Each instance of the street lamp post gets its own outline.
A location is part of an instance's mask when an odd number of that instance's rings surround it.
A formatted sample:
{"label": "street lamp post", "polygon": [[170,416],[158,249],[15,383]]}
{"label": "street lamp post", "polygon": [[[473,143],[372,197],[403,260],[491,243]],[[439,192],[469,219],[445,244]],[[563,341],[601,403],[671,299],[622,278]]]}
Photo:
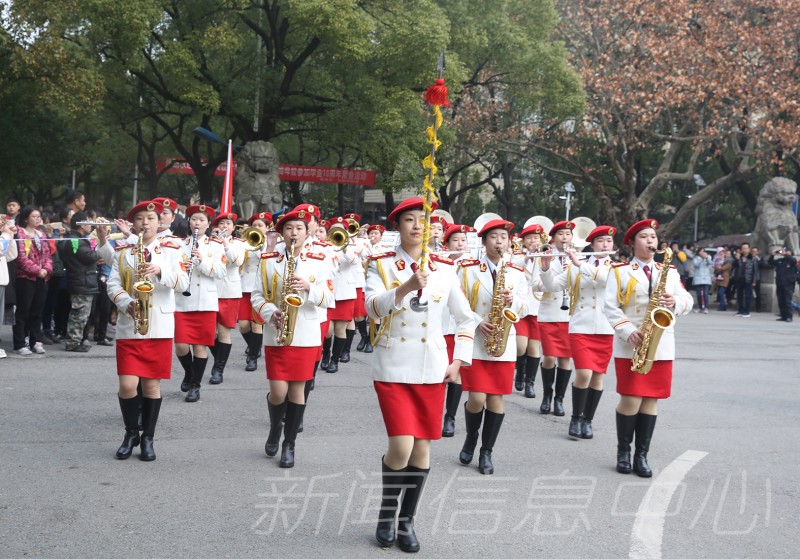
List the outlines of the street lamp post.
{"label": "street lamp post", "polygon": [[572,182],[568,182],[563,186],[566,192],[566,196],[560,196],[560,199],[565,200],[566,214],[566,221],[569,221],[569,217],[570,213],[572,196],[576,191],[576,190]]}
{"label": "street lamp post", "polygon": [[[693,240],[696,242],[698,239],[698,223],[699,209],[699,205],[695,207],[694,214],[694,227]],[[697,188],[697,192],[701,188],[706,186],[706,183],[700,174],[694,174],[693,178]]]}

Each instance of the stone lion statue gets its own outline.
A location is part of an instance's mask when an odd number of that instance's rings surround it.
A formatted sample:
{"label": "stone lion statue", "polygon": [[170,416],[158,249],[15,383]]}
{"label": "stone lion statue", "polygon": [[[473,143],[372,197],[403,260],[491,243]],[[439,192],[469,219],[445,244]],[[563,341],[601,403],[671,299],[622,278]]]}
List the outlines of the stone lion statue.
{"label": "stone lion statue", "polygon": [[762,188],[759,194],[756,209],[757,220],[754,235],[754,245],[768,252],[778,247],[790,247],[796,255],[800,244],[800,231],[797,218],[793,212],[792,205],[796,198],[797,184],[791,179],[780,177],[775,177],[768,181]]}
{"label": "stone lion statue", "polygon": [[246,144],[237,156],[237,172],[234,192],[236,205],[239,211],[239,215],[245,219],[257,212],[264,211],[274,212],[282,208],[283,202],[279,174],[279,160],[277,152],[272,143],[264,141],[253,141]]}

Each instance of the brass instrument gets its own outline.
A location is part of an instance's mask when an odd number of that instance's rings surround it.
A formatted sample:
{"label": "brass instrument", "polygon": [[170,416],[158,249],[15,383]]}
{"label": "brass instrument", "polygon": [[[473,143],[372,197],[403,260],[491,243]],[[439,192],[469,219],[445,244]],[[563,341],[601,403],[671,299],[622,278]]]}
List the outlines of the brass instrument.
{"label": "brass instrument", "polygon": [[343,230],[341,227],[332,227],[328,230],[327,239],[336,249],[340,251],[346,249],[350,242],[350,239],[355,236],[360,232],[360,226],[357,221],[350,219],[346,219],[347,224]]}
{"label": "brass instrument", "polygon": [[154,290],[154,284],[144,276],[143,270],[146,265],[144,241],[143,242],[144,231],[140,231],[138,238],[134,276],[133,291],[132,295],[135,301],[134,322],[134,328],[136,333],[140,335],[145,335],[149,332],[150,312],[150,302],[152,294]]}
{"label": "brass instrument", "polygon": [[278,336],[276,341],[280,345],[287,346],[291,345],[293,338],[297,317],[298,309],[304,304],[304,300],[300,297],[296,290],[290,287],[295,274],[294,248],[295,244],[295,239],[291,239],[290,245],[286,254],[286,265],[284,270],[283,283],[283,289],[280,302],[281,322]]}
{"label": "brass instrument", "polygon": [[675,319],[674,313],[665,307],[659,306],[659,300],[665,292],[669,268],[674,254],[669,247],[656,252],[663,253],[664,257],[658,282],[651,294],[644,320],[640,328],[643,337],[641,345],[634,349],[631,370],[641,374],[647,374],[651,369],[655,360],[655,355],[662,335],[665,330],[673,326]]}
{"label": "brass instrument", "polygon": [[495,327],[493,333],[484,339],[484,344],[488,354],[494,357],[501,357],[505,352],[509,336],[510,336],[511,325],[519,321],[519,316],[509,307],[505,307],[502,293],[505,289],[505,276],[507,268],[507,264],[501,252],[500,268],[496,276],[491,306],[488,318],[488,322]]}
{"label": "brass instrument", "polygon": [[261,230],[255,227],[248,227],[241,232],[241,238],[254,250],[260,250],[263,248],[265,241],[265,235]]}

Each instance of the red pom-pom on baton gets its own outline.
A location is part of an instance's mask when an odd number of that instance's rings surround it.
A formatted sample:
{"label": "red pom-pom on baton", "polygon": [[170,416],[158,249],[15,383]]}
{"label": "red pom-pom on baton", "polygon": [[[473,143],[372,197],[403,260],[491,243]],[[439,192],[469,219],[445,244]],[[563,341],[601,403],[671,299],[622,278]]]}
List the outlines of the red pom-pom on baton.
{"label": "red pom-pom on baton", "polygon": [[448,91],[443,78],[439,78],[435,80],[435,84],[429,87],[425,96],[425,102],[430,105],[437,105],[445,107],[449,107],[449,103],[447,99]]}

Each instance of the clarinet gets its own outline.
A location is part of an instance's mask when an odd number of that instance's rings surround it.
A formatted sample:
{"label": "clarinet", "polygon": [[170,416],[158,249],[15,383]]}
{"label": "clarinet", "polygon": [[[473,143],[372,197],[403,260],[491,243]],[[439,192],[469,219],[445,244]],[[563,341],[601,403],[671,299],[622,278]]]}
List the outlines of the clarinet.
{"label": "clarinet", "polygon": [[[194,268],[194,264],[193,262],[188,274],[189,278],[189,284],[186,290],[181,294],[187,297],[191,296],[191,285],[192,273]],[[197,240],[199,229],[195,227],[192,239],[192,252],[197,246]]]}
{"label": "clarinet", "polygon": [[[569,310],[569,298],[568,289],[564,289],[562,295],[562,300],[560,310],[564,311]],[[561,256],[560,259],[562,270],[563,271],[565,260],[563,256]],[[569,245],[563,245],[562,250],[565,254]],[[569,275],[567,272],[567,285],[569,285]]]}

